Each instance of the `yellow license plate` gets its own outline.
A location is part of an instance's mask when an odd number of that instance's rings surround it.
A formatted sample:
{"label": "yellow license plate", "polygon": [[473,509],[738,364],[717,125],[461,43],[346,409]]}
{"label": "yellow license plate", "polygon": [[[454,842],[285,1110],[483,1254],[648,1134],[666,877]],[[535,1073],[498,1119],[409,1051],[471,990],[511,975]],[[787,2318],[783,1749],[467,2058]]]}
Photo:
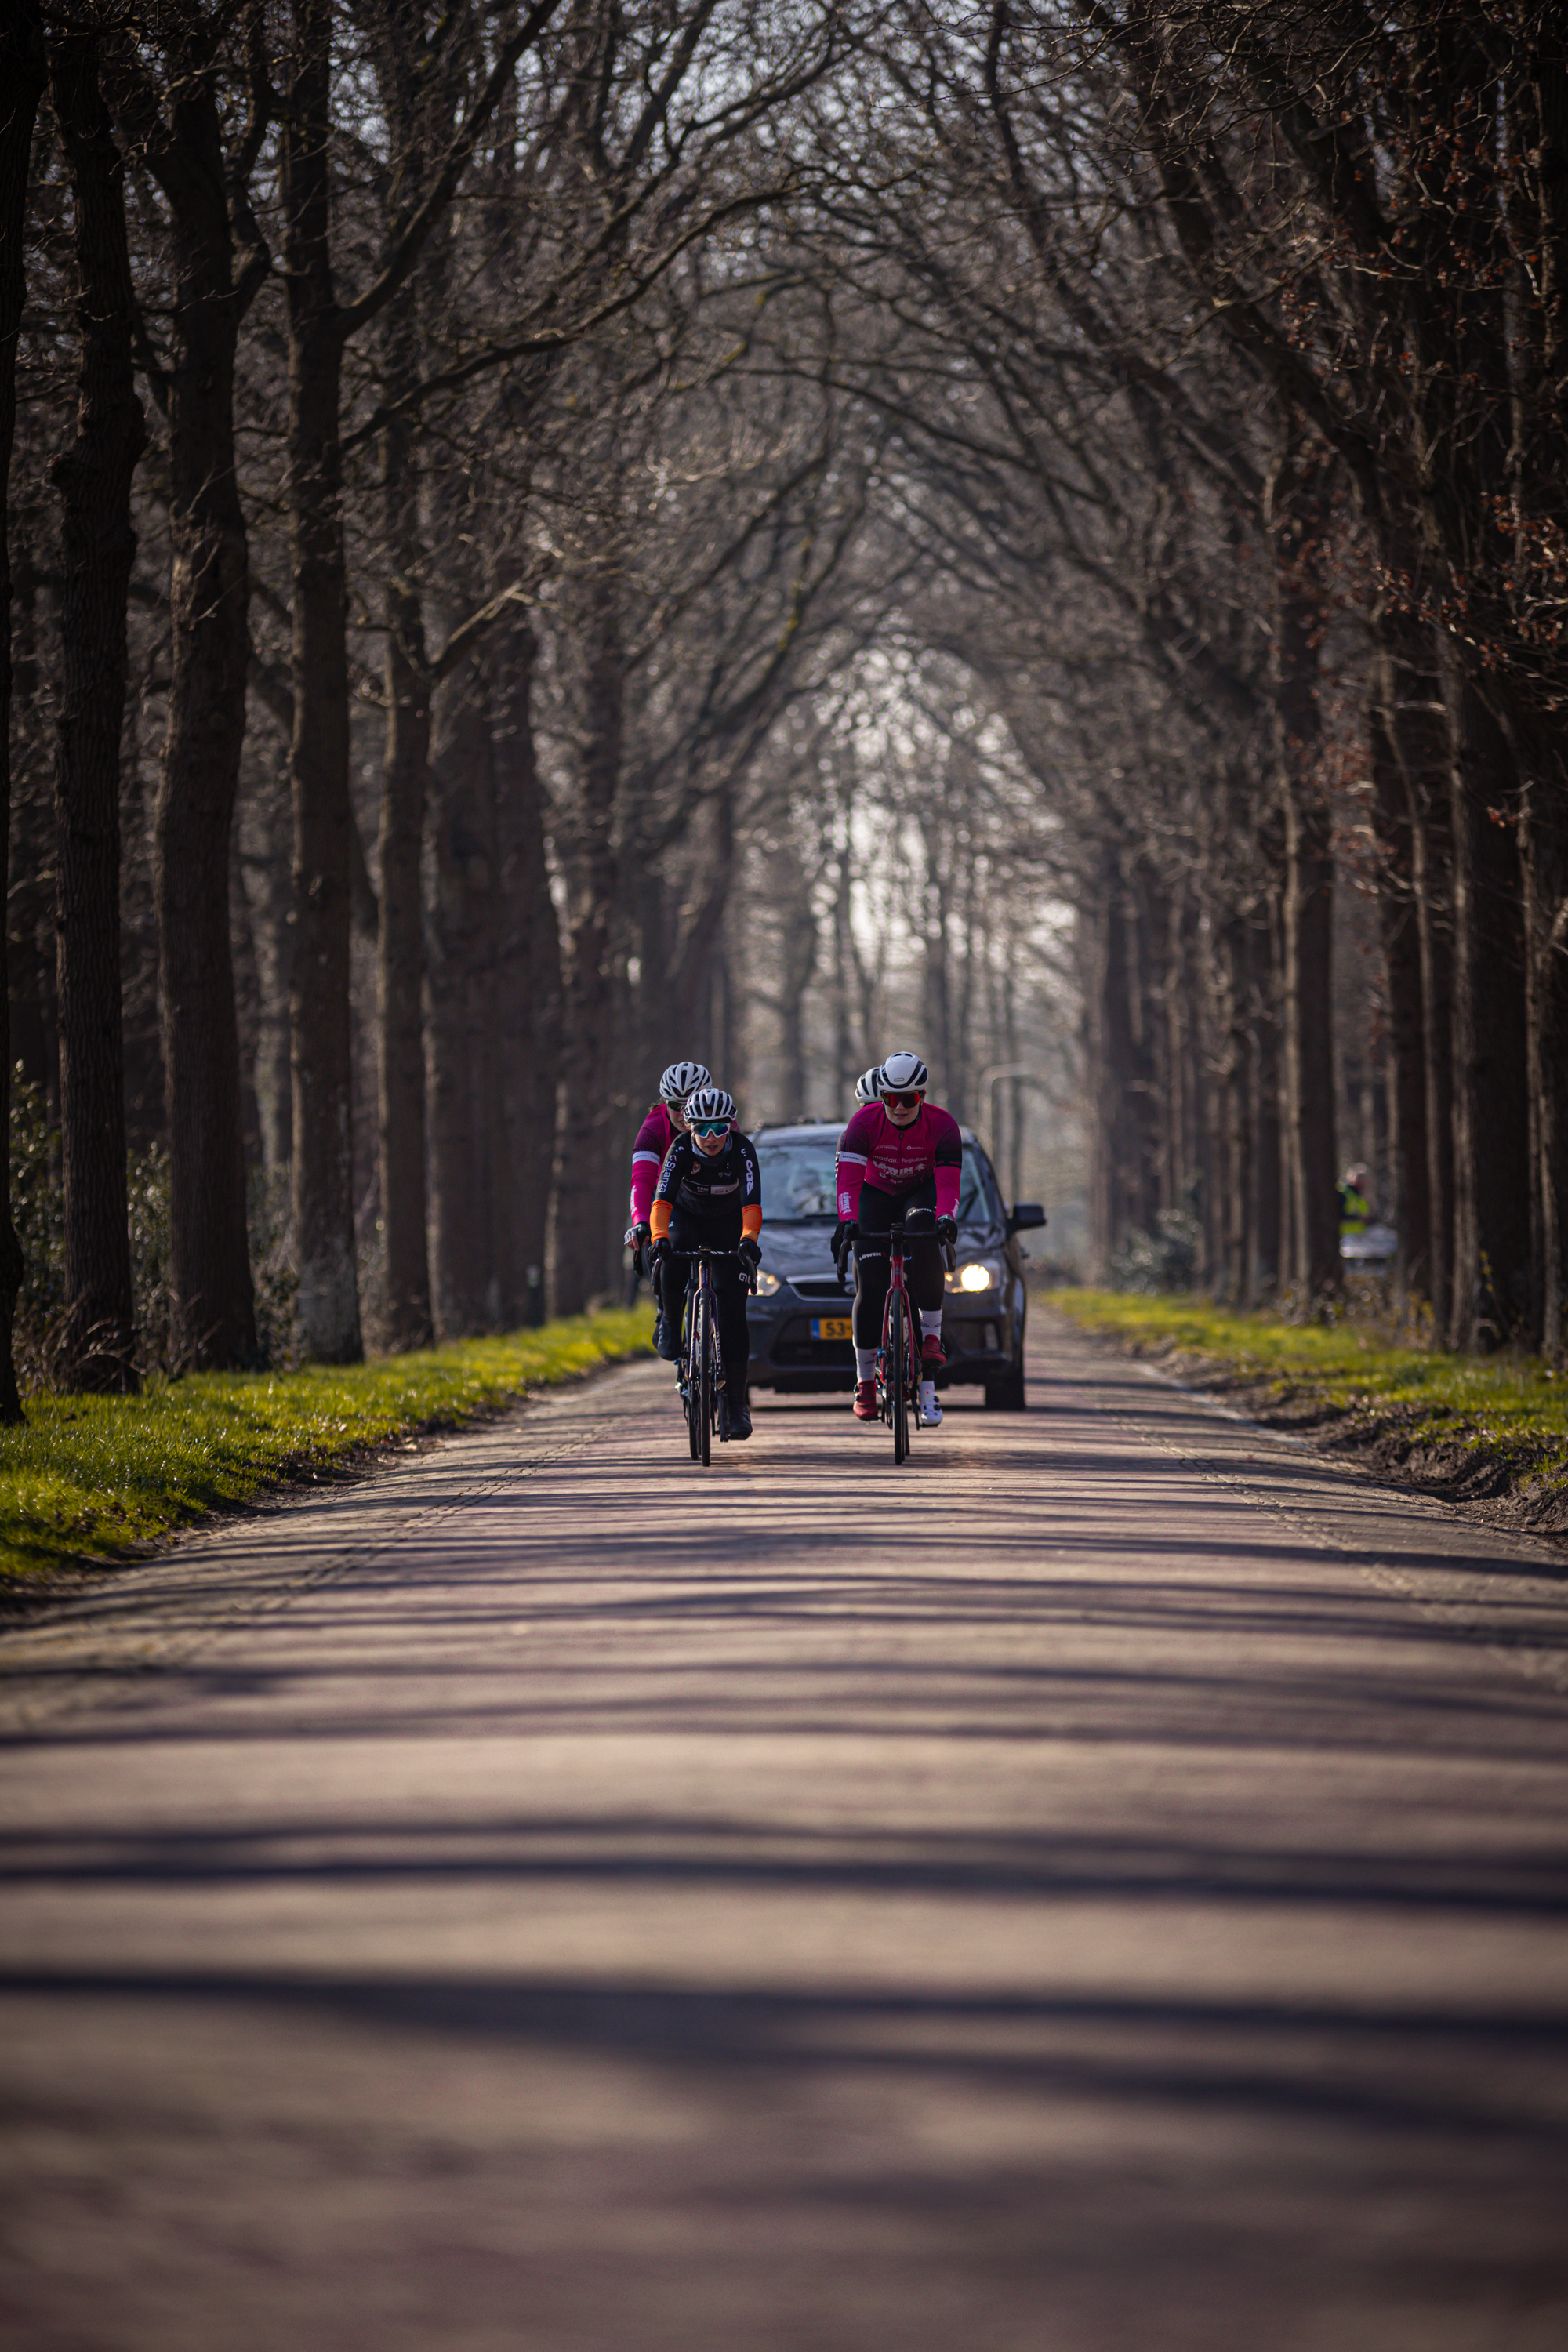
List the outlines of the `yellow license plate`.
{"label": "yellow license plate", "polygon": [[810,1330],[815,1340],[848,1340],[852,1334],[852,1318],[847,1317],[813,1318]]}

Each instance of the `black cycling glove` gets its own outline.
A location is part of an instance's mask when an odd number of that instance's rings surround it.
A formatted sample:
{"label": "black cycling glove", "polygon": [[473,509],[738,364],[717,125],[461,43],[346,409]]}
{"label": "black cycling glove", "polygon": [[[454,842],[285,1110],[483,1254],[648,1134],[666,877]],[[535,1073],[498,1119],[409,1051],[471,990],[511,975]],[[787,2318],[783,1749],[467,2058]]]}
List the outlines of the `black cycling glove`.
{"label": "black cycling glove", "polygon": [[738,1245],[738,1255],[748,1267],[753,1270],[759,1265],[762,1253],[760,1244],[753,1236],[744,1236]]}
{"label": "black cycling glove", "polygon": [[957,1234],[957,1222],[953,1216],[942,1216],[936,1220],[936,1234],[940,1242],[950,1245],[956,1243]]}
{"label": "black cycling glove", "polygon": [[832,1244],[832,1253],[840,1289],[846,1286],[846,1265],[851,1245],[858,1234],[858,1227],[856,1220],[840,1219],[836,1226]]}

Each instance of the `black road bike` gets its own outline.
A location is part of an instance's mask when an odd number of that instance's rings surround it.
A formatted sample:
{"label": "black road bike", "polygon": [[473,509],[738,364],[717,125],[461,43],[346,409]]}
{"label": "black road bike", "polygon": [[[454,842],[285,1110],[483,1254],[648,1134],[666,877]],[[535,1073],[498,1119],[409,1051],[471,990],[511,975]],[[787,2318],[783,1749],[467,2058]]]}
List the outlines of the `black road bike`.
{"label": "black road bike", "polygon": [[[730,1437],[729,1401],[711,1269],[715,1262],[739,1260],[740,1251],[701,1247],[684,1253],[696,1260],[696,1276],[687,1293],[687,1325],[680,1369],[680,1395],[687,1420],[691,1458],[710,1465],[713,1433],[725,1443]],[[754,1276],[748,1267],[748,1292],[755,1290]]]}

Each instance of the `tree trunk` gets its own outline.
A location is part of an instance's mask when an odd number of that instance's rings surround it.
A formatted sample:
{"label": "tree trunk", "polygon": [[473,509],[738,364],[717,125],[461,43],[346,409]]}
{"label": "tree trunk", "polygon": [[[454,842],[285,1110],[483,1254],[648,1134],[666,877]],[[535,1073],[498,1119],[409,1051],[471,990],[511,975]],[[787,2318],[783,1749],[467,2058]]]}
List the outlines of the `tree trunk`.
{"label": "tree trunk", "polygon": [[250,903],[243,884],[237,825],[233,831],[228,899],[240,1066],[240,1102],[246,1170],[258,1169],[262,1162],[261,1121],[255,1085],[263,1016],[262,987]]}
{"label": "tree trunk", "polygon": [[120,764],[126,688],[126,597],[136,542],[131,521],[130,485],[147,436],[132,367],[132,299],[120,160],[99,85],[95,39],[73,35],[54,44],[49,59],[55,110],[72,170],[80,362],[76,440],[50,467],[62,499],[62,694],[57,743],[58,954],[67,1312],[63,1355],[66,1382],[80,1389],[134,1389],[134,1317],[128,1234],[120,954]]}
{"label": "tree trunk", "polygon": [[1399,704],[1410,691],[1409,683],[1386,652],[1378,662],[1371,715],[1373,819],[1384,860],[1377,899],[1390,1010],[1389,1087],[1394,1222],[1398,1239],[1395,1270],[1398,1290],[1405,1298],[1431,1298],[1432,1199],[1427,1147],[1427,1081],[1419,919],[1415,898],[1415,826],[1411,784],[1398,754]]}
{"label": "tree trunk", "polygon": [[1287,800],[1288,881],[1285,911],[1285,1057],[1291,1131],[1289,1152],[1292,1187],[1292,1229],[1295,1236],[1294,1283],[1308,1304],[1341,1287],[1332,1039],[1332,904],[1334,879],[1330,812],[1316,793],[1300,786]]}
{"label": "tree trunk", "polygon": [[926,816],[920,824],[924,866],[920,893],[923,953],[922,994],[923,1055],[933,1071],[943,1099],[950,1099],[955,1056],[952,1052],[949,877],[942,862],[949,850],[947,821]]}
{"label": "tree trunk", "polygon": [[[425,628],[424,587],[429,570],[413,424],[395,416],[381,437],[381,490],[386,571],[385,732],[379,845],[381,882],[377,943],[379,1175],[384,1254],[384,1339],[393,1349],[427,1347],[434,1338],[426,1189],[427,1118],[424,1022],[425,929],[422,859],[429,788],[432,688]],[[426,43],[426,12],[422,0],[392,0],[381,14],[374,42],[377,76],[399,163],[386,203],[386,228],[395,234],[398,208],[426,175],[432,141],[450,131],[453,70],[437,73]],[[392,403],[416,384],[424,365],[424,292],[437,284],[444,255],[427,254],[425,270],[395,294],[383,318],[383,400]]]}
{"label": "tree trunk", "polygon": [[[11,663],[11,724],[5,741],[12,802],[5,849],[11,872],[5,952],[9,969],[9,1013],[12,1067],[43,1090],[53,1125],[58,1126],[58,1076],[52,728],[44,711],[39,603],[42,581],[27,539],[44,521],[38,506],[25,513],[14,498],[7,514],[14,603],[7,651]],[[15,252],[19,265],[24,252],[19,240]]]}
{"label": "tree trunk", "polygon": [[[33,128],[47,75],[39,15],[32,0],[24,0],[0,35],[0,83],[9,93],[8,108],[0,127],[0,493],[7,491],[16,419],[16,353],[26,295],[23,249]],[[15,1371],[13,1340],[16,1303],[25,1268],[12,1217],[8,1143],[12,1053],[10,1019],[9,925],[0,920],[0,1424],[16,1424],[24,1418]],[[7,496],[0,519],[0,908],[9,904],[9,848],[11,812],[12,591]]]}
{"label": "tree trunk", "polygon": [[[385,685],[387,709],[380,835],[380,887],[377,978],[380,1037],[378,1106],[381,1197],[384,1237],[386,1344],[394,1349],[428,1347],[434,1338],[427,1231],[422,855],[428,783],[430,693],[419,579],[422,555],[417,493],[405,424],[397,419],[383,436],[382,488],[391,572],[386,592]],[[416,362],[411,341],[413,293],[405,290],[391,319],[389,382]]]}
{"label": "tree trunk", "polygon": [[154,823],[154,868],[170,1176],[171,1360],[176,1366],[226,1367],[254,1363],[258,1346],[248,1252],[239,1045],[229,927],[230,837],[246,722],[248,584],[247,540],[236,475],[233,386],[239,321],[219,119],[210,89],[198,82],[171,108],[170,137],[157,144],[153,167],[169,198],[174,280],[169,397],[172,655],[168,727]]}
{"label": "tree trunk", "polygon": [[502,1303],[503,1318],[510,1326],[530,1319],[542,1303],[555,1140],[555,1119],[560,1068],[563,991],[559,924],[551,888],[542,793],[536,762],[531,695],[538,645],[530,626],[512,627],[498,649],[494,743],[501,906],[499,1030],[502,1046],[502,1093],[510,1180],[510,1268]]}
{"label": "tree trunk", "polygon": [[554,1279],[556,1312],[576,1314],[610,1282],[616,1187],[610,1163],[613,1138],[610,1090],[601,1080],[612,1064],[612,972],[616,871],[614,822],[623,754],[625,676],[616,581],[600,583],[587,621],[580,807],[570,898],[563,1078],[569,1108],[570,1180],[557,1187]]}
{"label": "tree trunk", "polygon": [[1147,870],[1134,866],[1123,887],[1124,913],[1120,933],[1130,1071],[1124,1146],[1119,1171],[1121,1233],[1155,1230],[1162,1201],[1160,1143],[1163,1104],[1158,1054],[1159,935],[1150,919],[1151,899],[1159,897]]}
{"label": "tree trunk", "polygon": [[1277,816],[1271,816],[1259,830],[1259,848],[1267,887],[1252,911],[1248,927],[1252,1052],[1249,1084],[1253,1184],[1253,1249],[1246,1295],[1251,1304],[1273,1298],[1279,1287],[1287,1239],[1283,1210],[1279,1013],[1282,992],[1279,952],[1283,856],[1282,828]]}
{"label": "tree trunk", "polygon": [[852,919],[852,837],[847,822],[834,846],[833,949],[832,999],[837,1104],[843,1106],[852,1102],[854,1086],[861,1069],[854,1024]]}
{"label": "tree trunk", "polygon": [[1104,1281],[1116,1244],[1114,1175],[1119,1087],[1115,1062],[1119,1026],[1115,942],[1117,919],[1113,876],[1102,874],[1099,892],[1083,894],[1079,913],[1079,950],[1082,977],[1084,1073],[1090,1121],[1088,1212],[1090,1278]]}
{"label": "tree trunk", "polygon": [[1093,1112],[1090,1198],[1090,1249],[1096,1278],[1104,1278],[1112,1258],[1133,1230],[1152,1226],[1157,1203],[1157,1145],[1139,918],[1134,891],[1109,860],[1086,941],[1086,1057]]}
{"label": "tree trunk", "polygon": [[809,1118],[805,1028],[806,999],[818,952],[818,932],[806,877],[792,847],[778,863],[787,862],[787,874],[777,875],[783,898],[782,958],[782,989],[778,1003],[781,1020],[779,1116],[787,1122]]}
{"label": "tree trunk", "polygon": [[287,835],[292,832],[287,779],[280,771],[269,782],[268,801],[249,803],[249,824],[242,831],[241,873],[249,915],[261,997],[254,1077],[263,1167],[269,1178],[288,1173],[293,1157],[289,1016],[294,929],[294,912]]}
{"label": "tree trunk", "polygon": [[[1253,1129],[1252,1159],[1254,1183],[1254,1252],[1247,1297],[1255,1303],[1275,1298],[1279,1291],[1288,1240],[1283,1192],[1282,1091],[1277,991],[1255,1019],[1251,1097]],[[1252,943],[1264,950],[1270,984],[1278,983],[1270,926]]]}
{"label": "tree trunk", "polygon": [[1536,1254],[1540,1285],[1540,1345],[1548,1363],[1560,1370],[1568,1360],[1568,792],[1555,749],[1538,741],[1532,749],[1519,841],[1524,884],[1528,1044]]}
{"label": "tree trunk", "polygon": [[1220,1034],[1219,1148],[1216,1156],[1215,1228],[1216,1242],[1215,1288],[1227,1304],[1240,1304],[1248,1297],[1255,1245],[1255,1171],[1251,1158],[1255,1136],[1250,1109],[1251,1093],[1247,1009],[1251,988],[1248,929],[1244,915],[1233,911],[1219,931],[1217,1014]]}
{"label": "tree trunk", "polygon": [[324,1361],[355,1361],[362,1356],[353,1218],[353,1062],[349,994],[353,811],[350,800],[346,577],[343,535],[340,397],[343,338],[331,268],[330,135],[332,0],[294,0],[296,66],[284,120],[283,181],[289,368],[288,484],[292,562],[293,726],[290,761],[294,820],[293,872],[297,921],[290,1001],[293,1150],[292,1200],[300,1333],[307,1353]]}
{"label": "tree trunk", "polygon": [[439,751],[432,767],[436,893],[430,925],[428,1059],[433,1278],[437,1328],[445,1340],[495,1328],[500,1319],[498,1223],[501,1206],[495,1191],[496,1137],[501,1119],[497,995],[498,866],[485,686],[479,663],[471,659],[446,690]]}
{"label": "tree trunk", "polygon": [[[699,860],[699,894],[680,929],[678,944],[669,957],[664,982],[663,1034],[681,1038],[680,1054],[702,1060],[716,1072],[725,1066],[726,1010],[721,980],[716,990],[716,963],[735,866],[734,783],[731,778],[715,797]],[[792,859],[792,871],[798,877],[798,864]]]}
{"label": "tree trunk", "polygon": [[1531,1258],[1528,1053],[1522,899],[1517,823],[1517,770],[1497,722],[1468,680],[1451,678],[1453,724],[1454,965],[1455,1252],[1450,1340],[1459,1349],[1485,1349],[1527,1331],[1531,1319]]}
{"label": "tree trunk", "polygon": [[1143,873],[1137,877],[1142,918],[1139,927],[1146,968],[1135,993],[1134,1010],[1142,1026],[1149,1063],[1155,1212],[1179,1208],[1184,1175],[1180,1164],[1183,1118],[1179,992],[1173,950],[1176,934],[1176,907],[1172,894]]}
{"label": "tree trunk", "polygon": [[1331,815],[1317,772],[1322,740],[1317,686],[1323,606],[1315,583],[1316,542],[1326,511],[1326,462],[1294,425],[1270,489],[1270,519],[1276,556],[1274,636],[1271,656],[1277,770],[1285,820],[1286,877],[1283,915],[1284,1063],[1293,1257],[1290,1275],[1303,1307],[1341,1289],[1332,1025],[1332,924],[1334,877]]}
{"label": "tree trunk", "polygon": [[1427,1232],[1428,1295],[1436,1330],[1446,1334],[1452,1317],[1456,1219],[1454,1054],[1455,1048],[1454,862],[1452,784],[1447,763],[1439,782],[1412,794],[1415,899],[1420,963],[1429,1218]]}

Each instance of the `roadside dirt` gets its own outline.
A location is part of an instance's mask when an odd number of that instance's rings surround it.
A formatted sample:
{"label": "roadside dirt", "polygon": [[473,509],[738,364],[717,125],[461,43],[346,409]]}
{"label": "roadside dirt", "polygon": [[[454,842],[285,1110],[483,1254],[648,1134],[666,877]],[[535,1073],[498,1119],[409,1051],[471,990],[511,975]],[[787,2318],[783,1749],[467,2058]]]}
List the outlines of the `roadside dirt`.
{"label": "roadside dirt", "polygon": [[1561,1456],[1543,1447],[1534,1458],[1521,1458],[1521,1448],[1493,1444],[1471,1428],[1440,1443],[1416,1432],[1432,1418],[1429,1409],[1394,1405],[1368,1398],[1348,1408],[1338,1405],[1308,1381],[1251,1380],[1224,1360],[1164,1343],[1122,1342],[1105,1333],[1092,1333],[1100,1341],[1157,1369],[1186,1390],[1215,1397],[1261,1426],[1303,1437],[1349,1466],[1403,1490],[1436,1497],[1484,1524],[1548,1537],[1568,1555],[1568,1489]]}

